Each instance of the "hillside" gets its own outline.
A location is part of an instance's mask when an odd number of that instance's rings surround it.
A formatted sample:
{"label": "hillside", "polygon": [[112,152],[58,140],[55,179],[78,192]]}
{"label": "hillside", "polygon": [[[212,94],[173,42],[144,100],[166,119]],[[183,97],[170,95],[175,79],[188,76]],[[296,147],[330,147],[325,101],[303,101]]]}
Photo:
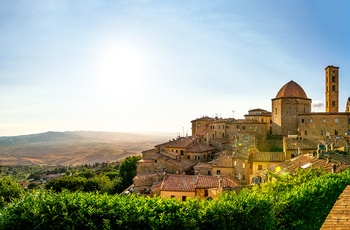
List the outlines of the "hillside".
{"label": "hillside", "polygon": [[0,137],[0,165],[36,164],[63,165],[69,165],[92,164],[96,162],[100,162],[115,161],[131,155],[139,155],[144,150],[153,148],[153,146],[169,139],[169,135],[155,134],[138,134],[130,133],[108,132],[80,131],[72,132],[50,132],[35,134],[16,136],[8,136]]}

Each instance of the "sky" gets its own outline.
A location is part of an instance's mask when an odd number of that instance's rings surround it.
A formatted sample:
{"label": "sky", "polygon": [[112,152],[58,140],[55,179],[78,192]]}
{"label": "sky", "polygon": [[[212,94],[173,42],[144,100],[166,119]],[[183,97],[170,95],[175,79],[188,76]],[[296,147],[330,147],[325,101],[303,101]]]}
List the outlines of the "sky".
{"label": "sky", "polygon": [[338,66],[340,74],[339,111],[343,112],[350,93],[350,0],[295,0],[291,1],[283,0],[173,0],[136,0],[1,0],[0,5],[0,137],[54,131],[69,131],[84,130],[145,133],[150,132],[162,132],[177,135],[191,134],[191,120],[204,116],[243,119],[250,109],[262,108],[271,111],[271,101],[283,85],[292,80],[301,86],[313,103],[312,112],[324,112],[325,90],[325,68],[329,65]]}

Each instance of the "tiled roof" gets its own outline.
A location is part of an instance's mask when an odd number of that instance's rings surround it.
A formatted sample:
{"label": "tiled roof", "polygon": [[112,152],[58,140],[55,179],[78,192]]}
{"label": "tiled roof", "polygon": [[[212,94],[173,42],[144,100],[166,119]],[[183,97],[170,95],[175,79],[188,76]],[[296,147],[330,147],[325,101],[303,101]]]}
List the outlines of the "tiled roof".
{"label": "tiled roof", "polygon": [[276,98],[281,98],[292,97],[303,98],[307,99],[307,96],[305,92],[301,86],[295,82],[293,81],[289,81],[291,82],[286,83],[279,91],[276,96]]}
{"label": "tiled roof", "polygon": [[222,187],[235,187],[239,185],[227,178],[222,178],[211,176],[198,175],[198,179],[197,183],[196,188],[215,188],[219,187],[219,181],[222,180]]}
{"label": "tiled roof", "polygon": [[257,152],[253,154],[253,161],[256,162],[281,162],[285,161],[285,156],[283,152]]}
{"label": "tiled roof", "polygon": [[206,152],[211,151],[216,149],[212,147],[207,145],[207,144],[201,142],[197,143],[197,142],[195,143],[184,151],[189,152],[198,152],[198,153],[202,152]]}
{"label": "tiled roof", "polygon": [[281,164],[273,166],[270,170],[275,171],[276,167],[278,167],[278,166],[282,169],[281,172],[286,172],[295,173],[296,169],[299,168],[303,168],[305,169],[311,167],[311,166],[315,168],[321,167],[330,172],[332,171],[334,164],[336,167],[336,172],[340,172],[345,170],[346,168],[350,167],[350,156],[348,155],[333,154],[329,154],[330,163],[329,161],[328,163],[327,156],[323,156],[319,158],[311,156],[312,155],[302,155],[287,161],[281,163]]}
{"label": "tiled roof", "polygon": [[164,177],[161,187],[161,190],[166,191],[177,191],[190,192],[194,192],[195,190],[196,178],[195,176],[183,175],[175,175],[169,174]]}
{"label": "tiled roof", "polygon": [[212,168],[213,164],[214,163],[206,162],[202,162],[198,163],[195,167],[196,168]]}
{"label": "tiled roof", "polygon": [[226,143],[230,143],[230,140],[223,138],[211,138],[211,142],[212,141],[224,144]]}
{"label": "tiled roof", "polygon": [[215,160],[215,166],[224,167],[231,167],[229,168],[233,167],[233,157],[225,154],[221,154],[217,160]]}
{"label": "tiled roof", "polygon": [[200,120],[211,121],[215,119],[207,116],[202,116],[204,117],[198,118],[196,119],[191,121],[191,122],[196,121],[202,121]]}
{"label": "tiled roof", "polygon": [[344,190],[342,194],[341,194],[331,210],[321,228],[319,229],[324,230],[329,230],[333,229],[342,230],[346,230],[350,229],[350,186],[348,185]]}
{"label": "tiled roof", "polygon": [[192,137],[181,137],[177,139],[169,142],[168,143],[164,143],[164,146],[170,148],[185,148],[189,146],[193,141],[196,141],[196,139]]}
{"label": "tiled roof", "polygon": [[222,180],[222,187],[234,187],[238,186],[238,184],[231,180],[227,178],[223,178],[211,176],[197,175],[179,175],[169,174],[164,177],[161,187],[161,190],[166,191],[173,191],[190,192],[194,192],[196,188],[197,189],[204,188],[218,188],[219,186],[219,181]]}
{"label": "tiled roof", "polygon": [[177,166],[183,170],[185,170],[189,169],[195,165],[197,163],[190,160],[184,159],[178,160],[172,159],[166,156],[162,156],[161,158],[169,163]]}

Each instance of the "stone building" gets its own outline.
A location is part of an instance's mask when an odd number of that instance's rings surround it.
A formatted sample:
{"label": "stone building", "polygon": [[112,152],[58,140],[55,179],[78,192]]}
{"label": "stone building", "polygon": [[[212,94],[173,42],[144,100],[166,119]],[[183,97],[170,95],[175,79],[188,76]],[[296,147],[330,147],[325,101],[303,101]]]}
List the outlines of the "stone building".
{"label": "stone building", "polygon": [[142,159],[137,163],[137,175],[134,180],[135,190],[143,191],[152,189],[159,192],[164,175],[170,174],[187,175],[225,176],[241,184],[245,184],[260,180],[259,173],[269,167],[282,161],[301,156],[308,152],[315,153],[319,151],[319,147],[323,146],[327,149],[340,149],[349,153],[350,129],[350,97],[347,102],[345,112],[339,112],[339,67],[327,66],[325,70],[325,112],[311,112],[311,106],[312,100],[307,95],[302,87],[294,81],[290,81],[283,85],[277,93],[275,98],[271,98],[271,112],[260,108],[249,110],[243,119],[212,117],[205,116],[192,120],[192,137],[179,137],[170,141],[156,146],[151,150],[144,151]]}
{"label": "stone building", "polygon": [[[266,138],[270,135],[276,136],[295,137],[299,139],[306,139],[305,143],[313,143],[313,148],[316,149],[317,144],[327,144],[333,140],[344,140],[340,145],[347,146],[346,137],[350,135],[350,97],[347,102],[345,112],[338,112],[339,102],[339,67],[331,66],[325,67],[325,91],[326,97],[325,106],[326,112],[311,112],[311,105],[312,101],[307,95],[302,87],[294,81],[290,81],[283,86],[277,93],[275,98],[271,99],[272,103],[271,112],[261,109],[250,109],[244,119],[224,118],[213,118],[205,117],[198,119],[192,120],[192,134],[196,134],[201,133],[201,137],[206,137],[206,141],[211,145],[221,151],[228,149],[234,150],[237,146],[241,145],[249,148],[253,146],[258,147],[270,141]],[[218,140],[226,145],[217,146]],[[309,147],[300,149],[309,149],[310,145]],[[202,127],[199,131],[198,127]]]}
{"label": "stone building", "polygon": [[224,191],[229,191],[234,190],[239,185],[227,177],[218,177],[199,175],[173,175],[169,174],[164,177],[161,184],[159,184],[160,188],[160,196],[166,198],[176,198],[184,201],[188,198],[192,198],[197,197],[208,199],[209,198],[215,198]]}

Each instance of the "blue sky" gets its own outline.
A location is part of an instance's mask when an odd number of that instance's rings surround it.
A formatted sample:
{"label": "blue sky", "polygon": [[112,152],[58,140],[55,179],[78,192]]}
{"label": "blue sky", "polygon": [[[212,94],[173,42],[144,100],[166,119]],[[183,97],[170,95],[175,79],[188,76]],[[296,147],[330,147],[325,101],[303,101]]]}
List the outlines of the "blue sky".
{"label": "blue sky", "polygon": [[285,0],[249,1],[245,0],[197,1],[155,1],[59,0],[25,1],[5,0],[0,2],[0,136],[26,134],[50,131],[94,130],[99,131],[146,132],[191,133],[190,121],[205,115],[241,118],[251,109],[260,108],[271,111],[271,100],[285,83],[292,80],[301,85],[315,105],[313,111],[324,111],[324,70],[327,65],[340,66],[340,111],[344,111],[346,101],[350,93],[349,79],[350,75],[350,2],[346,0],[331,1],[317,0]]}

